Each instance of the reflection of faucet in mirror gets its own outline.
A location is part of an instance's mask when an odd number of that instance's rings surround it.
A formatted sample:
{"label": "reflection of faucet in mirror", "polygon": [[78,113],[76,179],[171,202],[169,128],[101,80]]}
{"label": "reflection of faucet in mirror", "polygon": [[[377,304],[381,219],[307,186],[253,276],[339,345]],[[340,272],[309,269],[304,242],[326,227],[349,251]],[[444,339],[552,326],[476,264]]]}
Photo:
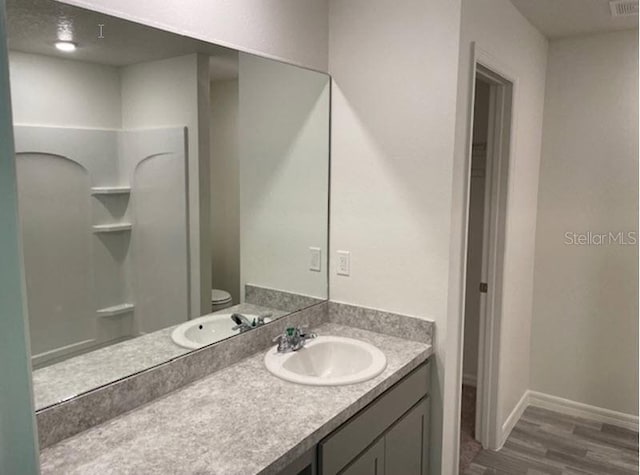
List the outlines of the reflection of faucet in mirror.
{"label": "reflection of faucet in mirror", "polygon": [[263,325],[269,321],[272,315],[271,313],[260,315],[252,320],[239,313],[232,313],[231,318],[237,325],[231,329],[234,330],[238,330],[242,333],[252,329]]}

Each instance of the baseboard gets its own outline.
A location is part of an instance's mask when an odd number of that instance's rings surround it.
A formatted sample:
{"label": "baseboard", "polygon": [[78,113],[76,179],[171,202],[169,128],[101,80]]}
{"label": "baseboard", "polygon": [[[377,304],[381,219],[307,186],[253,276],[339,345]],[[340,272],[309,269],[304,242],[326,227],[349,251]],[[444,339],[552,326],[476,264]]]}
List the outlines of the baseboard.
{"label": "baseboard", "polygon": [[468,374],[463,374],[463,378],[462,381],[463,385],[477,387],[477,377],[476,375]]}
{"label": "baseboard", "polygon": [[535,406],[574,416],[581,417],[603,423],[607,423],[632,430],[638,431],[639,427],[639,417],[633,415],[615,411],[570,400],[548,394],[535,391],[528,391],[529,395],[529,404]]}
{"label": "baseboard", "polygon": [[501,449],[513,429],[530,403],[530,390],[526,390],[502,426],[499,446],[496,450]]}

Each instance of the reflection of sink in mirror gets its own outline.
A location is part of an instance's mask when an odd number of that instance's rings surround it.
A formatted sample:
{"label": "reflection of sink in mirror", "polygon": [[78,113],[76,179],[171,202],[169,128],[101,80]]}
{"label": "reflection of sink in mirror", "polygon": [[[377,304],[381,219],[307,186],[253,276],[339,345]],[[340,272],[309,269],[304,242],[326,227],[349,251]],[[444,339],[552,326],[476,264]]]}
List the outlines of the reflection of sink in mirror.
{"label": "reflection of sink in mirror", "polygon": [[[191,320],[175,328],[171,335],[173,342],[184,348],[197,349],[215,342],[223,340],[240,332],[236,327],[236,323],[231,319],[232,313],[215,313]],[[254,321],[258,319],[258,314],[242,314],[250,321]],[[266,318],[265,323],[271,322],[271,318]]]}
{"label": "reflection of sink in mirror", "polygon": [[281,379],[300,384],[320,386],[334,386],[358,383],[369,380],[379,375],[386,367],[386,357],[383,352],[374,346],[363,341],[350,338],[331,336],[320,336],[307,342],[301,350],[282,353],[278,352],[276,347],[271,348],[265,356],[265,365],[270,372]]}
{"label": "reflection of sink in mirror", "polygon": [[[86,353],[37,369],[33,372],[35,405],[40,409],[106,384],[126,376],[173,359],[194,350],[194,348],[177,345],[171,337],[171,333],[182,323]],[[233,306],[223,311],[230,324],[234,324],[229,315],[236,313],[247,316],[271,314],[273,320],[288,314],[284,311],[245,303]],[[220,331],[215,342],[226,338]],[[239,334],[235,331],[231,336]],[[205,316],[212,316],[211,312]]]}

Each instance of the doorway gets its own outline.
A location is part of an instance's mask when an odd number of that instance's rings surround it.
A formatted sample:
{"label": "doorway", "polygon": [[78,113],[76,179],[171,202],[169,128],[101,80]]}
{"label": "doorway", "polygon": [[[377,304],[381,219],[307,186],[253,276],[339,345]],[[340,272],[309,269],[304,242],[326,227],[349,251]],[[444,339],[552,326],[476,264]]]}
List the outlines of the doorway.
{"label": "doorway", "polygon": [[482,411],[477,406],[477,399],[479,327],[480,323],[482,270],[484,233],[486,175],[490,85],[477,76],[475,83],[475,96],[474,100],[471,163],[469,182],[465,298],[462,396],[461,411],[461,468],[465,468],[480,450],[482,446],[476,435],[476,416]]}
{"label": "doorway", "polygon": [[502,444],[502,432],[497,419],[497,367],[499,354],[503,263],[505,236],[509,158],[511,135],[513,83],[476,59],[473,92],[473,105],[471,113],[468,175],[467,228],[462,357],[463,365],[460,439],[460,472],[462,473],[482,448],[497,450]]}

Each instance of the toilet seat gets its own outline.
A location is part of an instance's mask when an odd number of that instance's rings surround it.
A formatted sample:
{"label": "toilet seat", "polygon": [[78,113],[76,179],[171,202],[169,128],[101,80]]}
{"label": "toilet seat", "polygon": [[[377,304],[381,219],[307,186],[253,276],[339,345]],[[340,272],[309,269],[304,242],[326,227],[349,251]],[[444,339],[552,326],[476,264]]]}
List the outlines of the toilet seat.
{"label": "toilet seat", "polygon": [[212,289],[211,294],[211,299],[212,305],[223,305],[231,302],[232,298],[230,294],[226,291],[219,289]]}

